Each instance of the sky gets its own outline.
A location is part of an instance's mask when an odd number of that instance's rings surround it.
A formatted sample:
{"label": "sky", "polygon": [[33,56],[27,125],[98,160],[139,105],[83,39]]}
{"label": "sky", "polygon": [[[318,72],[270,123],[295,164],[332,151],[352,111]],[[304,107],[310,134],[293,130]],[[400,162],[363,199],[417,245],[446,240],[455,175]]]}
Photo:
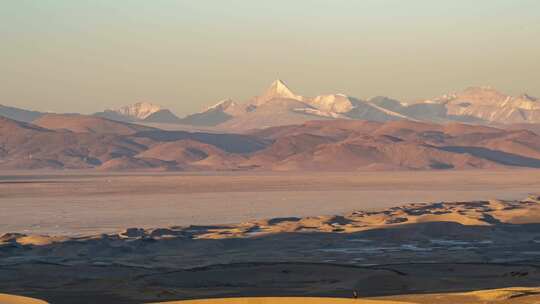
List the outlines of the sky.
{"label": "sky", "polygon": [[176,0],[77,1],[69,0],[0,0],[0,104],[45,111],[90,113],[142,101],[163,105],[181,116],[201,109],[229,97],[241,102],[261,93],[276,79],[283,79],[295,93],[307,96],[331,93],[343,93],[360,98],[384,95],[406,101],[432,97],[478,85],[490,85],[506,93],[516,95],[524,92],[540,97],[540,0],[330,0]]}

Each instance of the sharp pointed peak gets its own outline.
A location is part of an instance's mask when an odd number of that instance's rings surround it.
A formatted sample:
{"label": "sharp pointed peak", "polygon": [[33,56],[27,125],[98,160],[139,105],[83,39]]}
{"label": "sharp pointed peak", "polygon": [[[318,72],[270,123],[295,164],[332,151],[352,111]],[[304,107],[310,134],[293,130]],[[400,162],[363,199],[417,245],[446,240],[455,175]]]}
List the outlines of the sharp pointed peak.
{"label": "sharp pointed peak", "polygon": [[274,80],[271,85],[272,86],[283,86],[287,87],[287,86],[284,81],[278,78],[279,79]]}
{"label": "sharp pointed peak", "polygon": [[286,91],[291,92],[291,91],[287,85],[286,86],[285,82],[280,79],[275,79],[277,80],[273,81],[269,88],[269,90],[278,91]]}
{"label": "sharp pointed peak", "polygon": [[266,91],[263,96],[262,96],[264,100],[269,100],[275,98],[280,98],[297,99],[297,100],[301,99],[301,97],[293,93],[285,83],[285,82],[279,79],[276,79],[270,86]]}

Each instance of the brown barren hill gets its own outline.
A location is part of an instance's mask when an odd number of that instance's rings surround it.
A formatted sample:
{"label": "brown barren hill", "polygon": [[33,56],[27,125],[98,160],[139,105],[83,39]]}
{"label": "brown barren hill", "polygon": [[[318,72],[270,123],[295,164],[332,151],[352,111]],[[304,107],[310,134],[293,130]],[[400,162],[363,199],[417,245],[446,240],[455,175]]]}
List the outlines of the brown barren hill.
{"label": "brown barren hill", "polygon": [[498,127],[513,130],[528,130],[540,135],[540,123],[525,123],[523,124],[518,124],[502,125],[498,125]]}
{"label": "brown barren hill", "polygon": [[487,127],[453,123],[444,125],[401,120],[383,123],[346,120],[333,121],[313,121],[298,125],[272,128],[251,132],[256,135],[273,140],[273,144],[267,148],[254,154],[250,160],[251,164],[272,170],[322,170],[397,169],[461,169],[488,168],[512,166],[540,168],[540,136],[528,131],[510,131]]}
{"label": "brown barren hill", "polygon": [[135,155],[147,147],[120,135],[111,134],[78,133],[62,130],[50,130],[31,124],[19,122],[4,118],[0,118],[0,168],[19,169],[35,169],[42,168],[65,169],[76,169],[93,168],[110,159],[127,155]]}
{"label": "brown barren hill", "polygon": [[126,156],[121,156],[123,157],[114,158],[107,161],[97,168],[103,171],[124,171],[141,170],[162,171],[175,170],[179,169],[175,163],[161,160],[157,159],[147,158],[142,158]]}
{"label": "brown barren hill", "polygon": [[187,139],[170,142],[160,143],[141,153],[137,157],[151,158],[165,161],[176,162],[176,164],[185,168],[216,170],[233,169],[239,165],[237,164],[246,158],[240,154],[229,153],[213,145]]}
{"label": "brown barren hill", "polygon": [[[246,134],[169,131],[110,121],[106,119],[82,116],[72,116],[67,119],[63,116],[46,115],[38,121],[41,126],[18,122],[4,118],[0,119],[0,167],[16,169],[50,168],[67,169],[99,168],[103,170],[271,170],[283,171],[304,170],[345,171],[364,170],[476,169],[517,167],[540,168],[540,135],[526,130],[507,130],[484,126],[455,123],[439,124],[402,120],[383,122],[352,120],[337,120],[309,121],[298,125],[282,126],[252,131]],[[44,127],[59,128],[55,131]],[[73,132],[66,129],[78,130]]]}

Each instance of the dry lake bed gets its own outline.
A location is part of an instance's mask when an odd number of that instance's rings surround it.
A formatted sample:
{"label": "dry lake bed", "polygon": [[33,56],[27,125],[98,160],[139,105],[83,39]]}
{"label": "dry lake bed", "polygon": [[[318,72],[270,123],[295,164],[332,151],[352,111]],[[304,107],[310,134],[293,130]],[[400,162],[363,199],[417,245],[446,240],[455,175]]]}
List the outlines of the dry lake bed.
{"label": "dry lake bed", "polygon": [[413,202],[459,201],[497,198],[502,199],[521,199],[532,193],[540,193],[540,170],[503,170],[495,171],[480,170],[476,171],[448,171],[312,173],[264,173],[256,172],[210,173],[100,173],[53,171],[35,172],[0,172],[0,233],[11,232],[71,235],[82,235],[119,231],[129,227],[165,227],[175,225],[202,225],[244,222],[251,219],[296,216],[309,216],[338,214],[355,210],[373,210]]}

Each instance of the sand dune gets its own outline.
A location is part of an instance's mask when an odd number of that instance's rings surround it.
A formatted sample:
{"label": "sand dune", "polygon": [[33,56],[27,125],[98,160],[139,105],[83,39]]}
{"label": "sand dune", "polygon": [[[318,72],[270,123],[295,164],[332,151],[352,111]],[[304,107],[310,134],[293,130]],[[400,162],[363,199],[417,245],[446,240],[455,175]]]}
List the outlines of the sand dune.
{"label": "sand dune", "polygon": [[128,227],[140,227],[144,228],[195,225],[210,225],[218,223],[239,223],[257,219],[295,216],[301,217],[342,214],[358,209],[370,211],[379,210],[399,204],[414,202],[486,200],[495,197],[507,200],[520,199],[540,189],[540,170],[508,170],[492,171],[476,170],[472,171],[374,172],[304,173],[247,173],[243,172],[201,173],[150,173],[67,172],[57,171],[39,172],[6,172],[0,179],[0,234],[17,231],[29,234],[84,235],[118,232]]}
{"label": "sand dune", "polygon": [[[357,211],[341,216],[326,216],[299,218],[282,218],[263,220],[256,220],[234,225],[213,226],[206,229],[199,229],[191,236],[195,238],[206,239],[248,237],[279,233],[304,232],[323,232],[350,233],[399,226],[423,223],[438,223],[442,222],[453,223],[466,226],[490,226],[496,224],[517,224],[540,223],[540,197],[532,196],[526,200],[517,202],[496,200],[487,201],[438,203],[433,204],[425,203],[415,203],[391,208],[376,212]],[[155,235],[155,230],[141,230],[142,233],[136,237]],[[178,234],[185,231],[181,230],[173,232],[169,231],[164,234]]]}
{"label": "sand dune", "polygon": [[[532,196],[522,201],[506,201],[500,200],[461,202],[415,203],[398,206],[378,211],[354,211],[344,215],[328,216],[315,216],[302,218],[294,217],[254,220],[242,223],[221,225],[157,228],[152,229],[130,228],[116,235],[111,235],[108,237],[118,237],[126,239],[138,239],[145,238],[158,239],[175,237],[199,239],[246,238],[284,233],[322,232],[327,233],[351,233],[417,224],[436,223],[453,223],[465,226],[491,226],[499,224],[529,224],[540,223],[540,196]],[[0,237],[0,244],[16,243],[22,245],[47,245],[68,240],[70,238],[58,236],[30,235],[18,233],[7,233]]]}
{"label": "sand dune", "polygon": [[0,303],[3,304],[47,304],[47,302],[41,300],[25,297],[13,295],[4,294],[0,294]]}
{"label": "sand dune", "polygon": [[332,298],[319,298],[297,297],[275,297],[273,298],[259,297],[257,298],[237,298],[217,299],[193,300],[170,302],[164,302],[159,304],[222,304],[408,304],[408,302],[385,300],[348,299]]}
{"label": "sand dune", "polygon": [[[490,289],[459,293],[422,294],[416,295],[402,295],[386,297],[380,297],[367,299],[363,298],[356,299],[334,298],[300,297],[256,297],[208,299],[160,302],[154,304],[430,304],[434,303],[445,304],[484,304],[489,303],[512,304],[523,304],[536,303],[540,302],[540,288],[522,287],[510,287],[512,288]],[[0,303],[5,304],[47,304],[47,302],[40,300],[26,297],[4,294],[0,294]]]}
{"label": "sand dune", "polygon": [[453,304],[457,303],[462,304],[484,304],[488,303],[493,304],[497,303],[504,304],[525,304],[540,303],[540,288],[514,287],[510,288],[482,290],[462,293],[445,293],[437,294],[415,295],[406,295],[387,297],[383,297],[384,300],[405,301],[420,304],[430,304],[434,303],[443,304]]}
{"label": "sand dune", "polygon": [[519,304],[540,303],[540,288],[514,287],[510,288],[494,289],[483,290],[461,293],[451,293],[408,295],[402,295],[387,297],[380,297],[367,299],[363,298],[357,299],[329,298],[287,297],[268,297],[246,298],[231,298],[215,299],[193,300],[178,301],[157,303],[158,304],[254,304],[431,304],[435,303],[442,304],[485,304],[489,303],[493,304],[497,303],[504,304]]}

